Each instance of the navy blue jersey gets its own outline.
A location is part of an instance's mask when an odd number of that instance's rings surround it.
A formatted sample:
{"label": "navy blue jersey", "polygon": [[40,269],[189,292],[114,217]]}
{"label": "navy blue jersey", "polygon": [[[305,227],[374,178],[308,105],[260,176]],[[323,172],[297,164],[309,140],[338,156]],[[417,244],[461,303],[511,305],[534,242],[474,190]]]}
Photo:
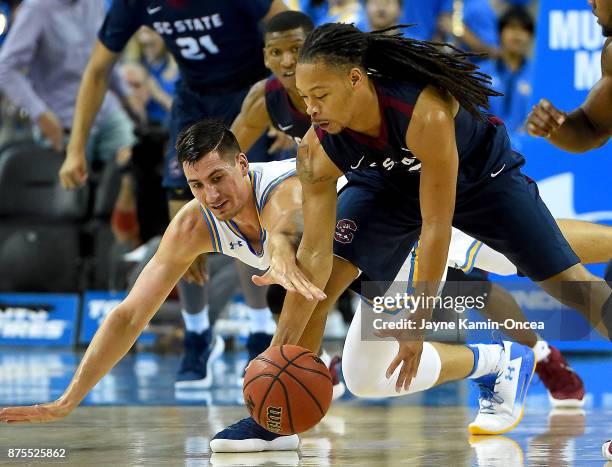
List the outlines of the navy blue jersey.
{"label": "navy blue jersey", "polygon": [[273,0],[114,0],[99,33],[99,39],[108,49],[116,53],[120,52],[140,26],[147,25],[160,34],[169,50],[176,59],[182,77],[193,90],[220,89],[229,86],[235,89],[251,84],[267,75],[263,60],[263,42],[258,27],[260,21],[268,12]]}
{"label": "navy blue jersey", "polygon": [[309,116],[300,112],[292,103],[287,92],[279,80],[274,77],[270,77],[265,84],[265,98],[266,106],[269,116],[274,127],[294,138],[299,143],[311,126],[311,121]]}
{"label": "navy blue jersey", "polygon": [[[412,83],[375,82],[381,117],[381,130],[378,139],[346,128],[336,136],[316,127],[316,133],[325,151],[332,161],[345,173],[376,169],[384,175],[405,182],[407,175],[414,179],[414,183],[410,183],[404,187],[418,198],[418,192],[421,163],[406,146],[406,135],[414,107],[419,95],[426,86]],[[511,151],[508,136],[502,122],[491,114],[482,122],[461,107],[455,119],[455,132],[459,158],[458,191],[462,191],[481,181],[495,177],[500,173],[521,165],[523,157]]]}

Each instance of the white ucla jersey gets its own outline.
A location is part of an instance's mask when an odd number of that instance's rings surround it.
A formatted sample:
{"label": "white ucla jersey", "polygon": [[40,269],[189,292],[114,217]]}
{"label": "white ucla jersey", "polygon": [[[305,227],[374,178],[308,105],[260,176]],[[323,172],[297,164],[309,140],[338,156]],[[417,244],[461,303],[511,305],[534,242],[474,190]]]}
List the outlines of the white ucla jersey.
{"label": "white ucla jersey", "polygon": [[[261,251],[257,251],[240,231],[237,225],[232,221],[219,221],[206,206],[200,206],[210,232],[214,251],[235,258],[248,265],[261,270],[269,269],[269,254],[267,246],[267,232],[260,226],[260,237]],[[296,159],[292,158],[287,160],[249,164],[249,175],[257,208],[259,215],[263,211],[270,194],[275,187],[283,181],[292,176],[296,175]]]}

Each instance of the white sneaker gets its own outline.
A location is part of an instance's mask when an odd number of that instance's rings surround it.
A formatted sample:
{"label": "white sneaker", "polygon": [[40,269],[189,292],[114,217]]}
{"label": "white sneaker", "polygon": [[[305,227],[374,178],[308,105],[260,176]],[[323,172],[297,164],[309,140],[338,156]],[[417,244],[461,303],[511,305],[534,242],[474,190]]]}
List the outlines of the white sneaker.
{"label": "white sneaker", "polygon": [[526,346],[504,340],[499,364],[500,372],[484,376],[475,380],[480,389],[479,403],[480,407],[479,412],[474,421],[469,426],[469,433],[476,435],[492,435],[505,433],[513,429],[522,420],[527,390],[534,372],[536,361],[532,349]]}

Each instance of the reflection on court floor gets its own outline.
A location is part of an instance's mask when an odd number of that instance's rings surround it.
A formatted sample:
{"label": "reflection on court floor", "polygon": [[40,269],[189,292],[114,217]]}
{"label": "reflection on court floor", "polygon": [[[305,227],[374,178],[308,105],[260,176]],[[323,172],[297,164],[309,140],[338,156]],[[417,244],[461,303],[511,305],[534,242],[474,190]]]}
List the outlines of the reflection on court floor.
{"label": "reflection on court floor", "polygon": [[[563,466],[604,465],[600,452],[601,443],[612,434],[612,390],[609,383],[612,372],[611,355],[570,356],[569,360],[585,381],[587,392],[586,407],[578,411],[551,411],[543,386],[535,379],[529,393],[525,418],[516,430],[506,436],[490,437],[469,437],[467,426],[475,414],[476,396],[468,382],[453,383],[416,395],[379,401],[360,400],[348,395],[336,402],[321,424],[303,436],[299,453],[210,454],[208,440],[220,429],[244,415],[238,376],[244,365],[247,354],[234,352],[217,361],[214,368],[215,384],[210,391],[175,391],[173,383],[179,357],[144,353],[128,355],[89,395],[84,404],[67,419],[52,425],[0,426],[0,444],[4,447],[65,447],[68,451],[68,464],[75,465],[168,465],[201,466],[211,465],[284,466],[368,465],[373,466],[417,465],[422,466]],[[58,397],[69,382],[80,356],[71,352],[57,352],[45,350],[4,349],[0,354],[0,406],[40,402]]]}

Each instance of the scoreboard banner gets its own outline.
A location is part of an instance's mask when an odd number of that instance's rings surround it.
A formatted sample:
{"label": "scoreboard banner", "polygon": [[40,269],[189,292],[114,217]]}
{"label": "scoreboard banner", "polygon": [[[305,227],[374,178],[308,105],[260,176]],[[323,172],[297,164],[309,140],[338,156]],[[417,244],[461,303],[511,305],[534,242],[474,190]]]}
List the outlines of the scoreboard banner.
{"label": "scoreboard banner", "polygon": [[0,345],[47,346],[69,346],[74,344],[76,340],[77,325],[79,304],[79,296],[75,294],[36,294],[0,293]]}

